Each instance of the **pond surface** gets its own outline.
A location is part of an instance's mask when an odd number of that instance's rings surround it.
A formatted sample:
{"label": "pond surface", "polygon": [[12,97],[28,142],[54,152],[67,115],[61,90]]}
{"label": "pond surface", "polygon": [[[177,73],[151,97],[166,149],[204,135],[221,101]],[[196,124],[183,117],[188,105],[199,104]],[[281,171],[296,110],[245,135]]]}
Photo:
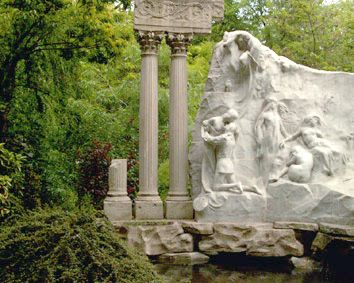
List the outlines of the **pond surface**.
{"label": "pond surface", "polygon": [[166,282],[177,283],[224,283],[235,282],[256,283],[260,282],[265,283],[335,283],[351,282],[342,278],[337,280],[324,280],[320,270],[312,271],[295,271],[277,270],[270,271],[260,270],[256,270],[246,267],[234,267],[212,264],[189,266],[176,266],[164,264],[156,264],[155,266],[159,274],[163,276]]}

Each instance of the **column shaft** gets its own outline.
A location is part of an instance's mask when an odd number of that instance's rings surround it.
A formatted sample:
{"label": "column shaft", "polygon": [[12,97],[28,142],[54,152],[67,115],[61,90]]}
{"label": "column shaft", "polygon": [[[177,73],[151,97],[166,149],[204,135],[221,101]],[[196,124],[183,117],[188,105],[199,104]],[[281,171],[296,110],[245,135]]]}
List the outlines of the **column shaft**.
{"label": "column shaft", "polygon": [[139,182],[140,186],[139,197],[140,200],[154,198],[158,197],[157,185],[158,155],[158,72],[158,61],[157,54],[147,53],[142,54],[141,89],[140,100],[140,113],[139,144],[140,167],[139,168]]}
{"label": "column shaft", "polygon": [[104,210],[106,215],[110,221],[131,220],[133,216],[132,207],[132,203],[131,199],[127,195],[127,159],[114,159],[111,164],[109,168],[109,189],[107,197],[104,201]]}
{"label": "column shaft", "polygon": [[187,57],[185,53],[182,54],[172,54],[170,76],[170,102],[169,113],[170,153],[170,185],[168,197],[168,200],[189,200],[187,189],[188,175],[188,113],[187,90]]}
{"label": "column shaft", "polygon": [[169,118],[170,142],[170,186],[166,204],[166,218],[171,219],[193,219],[193,212],[192,203],[187,190],[188,176],[188,108],[187,85],[187,47],[193,37],[188,34],[180,34],[168,33],[167,42],[171,48],[170,92],[170,114]]}
{"label": "column shaft", "polygon": [[158,193],[158,61],[157,50],[163,36],[163,33],[147,32],[139,32],[139,42],[141,47],[142,53],[141,87],[140,91],[139,136],[139,156],[140,160],[139,171],[139,194],[135,204],[135,215],[136,219],[163,219],[163,205]]}

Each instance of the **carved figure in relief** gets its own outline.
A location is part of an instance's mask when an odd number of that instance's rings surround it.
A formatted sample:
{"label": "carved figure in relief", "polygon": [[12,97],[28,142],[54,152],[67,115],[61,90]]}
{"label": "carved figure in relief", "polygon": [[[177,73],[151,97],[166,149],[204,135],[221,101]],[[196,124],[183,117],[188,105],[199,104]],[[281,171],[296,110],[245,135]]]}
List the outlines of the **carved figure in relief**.
{"label": "carved figure in relief", "polygon": [[[231,109],[220,117],[215,117],[203,122],[201,135],[205,142],[215,147],[216,161],[213,190],[229,189],[231,191],[235,191],[242,192],[242,186],[236,183],[235,177],[233,160],[236,143],[239,133],[239,128],[236,122],[238,118],[238,114],[237,111]],[[215,134],[213,136],[209,133]]]}
{"label": "carved figure in relief", "polygon": [[312,154],[301,146],[297,145],[292,148],[290,152],[289,159],[285,167],[277,178],[270,178],[269,182],[276,182],[280,178],[287,174],[290,181],[301,183],[306,183],[310,181],[312,171],[314,164],[313,158]]}
{"label": "carved figure in relief", "polygon": [[280,147],[284,147],[285,143],[295,140],[300,137],[304,145],[309,149],[313,156],[315,161],[315,166],[317,164],[317,168],[321,168],[321,171],[325,173],[326,175],[331,176],[334,174],[334,164],[335,160],[339,160],[342,164],[346,164],[346,159],[345,155],[338,150],[327,140],[323,138],[323,135],[319,128],[322,124],[321,116],[315,115],[309,115],[305,117],[299,130],[294,134],[285,139],[280,145]]}
{"label": "carved figure in relief", "polygon": [[276,157],[279,150],[279,144],[283,139],[282,137],[286,138],[288,135],[284,127],[280,113],[288,112],[288,109],[286,105],[278,101],[274,98],[270,97],[266,98],[263,104],[261,112],[258,116],[256,121],[254,130],[255,132],[255,137],[257,145],[257,158],[259,162],[259,167],[262,175],[265,181],[268,180],[270,170]]}
{"label": "carved figure in relief", "polygon": [[235,154],[236,144],[240,131],[237,121],[239,116],[236,110],[231,109],[221,116],[217,116],[203,121],[201,129],[201,136],[204,141],[204,155],[202,165],[202,190],[199,196],[194,200],[193,204],[195,211],[201,211],[208,206],[214,209],[222,206],[228,197],[228,193],[234,193],[241,194],[245,192],[250,192],[261,195],[261,194],[256,186],[245,186],[235,177]]}

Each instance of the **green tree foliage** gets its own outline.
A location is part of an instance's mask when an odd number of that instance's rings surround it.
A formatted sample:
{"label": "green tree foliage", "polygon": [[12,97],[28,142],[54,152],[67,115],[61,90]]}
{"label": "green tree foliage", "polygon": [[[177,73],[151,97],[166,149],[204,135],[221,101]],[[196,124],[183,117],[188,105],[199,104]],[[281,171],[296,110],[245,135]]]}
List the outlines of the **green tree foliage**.
{"label": "green tree foliage", "polygon": [[23,177],[21,173],[21,165],[23,157],[8,150],[3,146],[5,145],[0,143],[0,220],[12,212],[11,209],[12,204],[11,199],[11,194],[13,194],[12,189],[17,186]]}
{"label": "green tree foliage", "polygon": [[267,44],[277,52],[297,62],[311,67],[329,70],[353,71],[353,43],[354,33],[353,28],[354,20],[354,6],[352,1],[339,1],[338,3],[325,5],[323,0],[296,0],[280,1],[270,1],[271,3],[265,29],[264,38]]}
{"label": "green tree foliage", "polygon": [[146,258],[129,248],[126,243],[119,239],[113,226],[105,219],[90,208],[85,208],[68,213],[58,209],[48,209],[36,211],[22,217],[15,222],[10,222],[2,226],[0,232],[0,277],[3,282],[130,282],[160,282],[159,278]]}
{"label": "green tree foliage", "polygon": [[[138,189],[138,153],[140,66],[140,49],[134,35],[131,1],[63,0],[29,1],[21,0],[0,2],[0,103],[1,135],[8,149],[21,154],[27,159],[21,164],[24,177],[22,198],[27,208],[38,206],[38,198],[47,203],[57,203],[69,208],[76,207],[79,173],[76,157],[77,150],[85,150],[94,140],[112,144],[111,158],[128,158],[128,190],[133,197]],[[191,131],[202,96],[214,44],[222,39],[224,32],[237,29],[248,30],[280,55],[284,55],[296,62],[323,69],[353,71],[353,1],[341,1],[328,5],[319,0],[225,0],[225,19],[220,23],[214,24],[212,34],[206,37],[196,36],[188,51],[188,68],[189,130]],[[165,196],[168,186],[168,145],[169,81],[170,49],[163,41],[159,54],[159,172],[162,179],[159,190]]]}

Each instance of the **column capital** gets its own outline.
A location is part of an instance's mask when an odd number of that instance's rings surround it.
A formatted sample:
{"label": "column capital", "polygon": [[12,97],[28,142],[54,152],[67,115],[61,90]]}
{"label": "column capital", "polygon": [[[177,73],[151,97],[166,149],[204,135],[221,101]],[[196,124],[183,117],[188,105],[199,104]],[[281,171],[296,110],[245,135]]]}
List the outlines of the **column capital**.
{"label": "column capital", "polygon": [[172,33],[168,32],[167,35],[166,41],[167,43],[171,48],[172,55],[186,55],[188,46],[189,46],[193,38],[193,34],[189,33]]}
{"label": "column capital", "polygon": [[143,54],[157,54],[159,46],[164,36],[164,32],[141,31],[138,31],[138,41],[140,45],[142,53]]}

